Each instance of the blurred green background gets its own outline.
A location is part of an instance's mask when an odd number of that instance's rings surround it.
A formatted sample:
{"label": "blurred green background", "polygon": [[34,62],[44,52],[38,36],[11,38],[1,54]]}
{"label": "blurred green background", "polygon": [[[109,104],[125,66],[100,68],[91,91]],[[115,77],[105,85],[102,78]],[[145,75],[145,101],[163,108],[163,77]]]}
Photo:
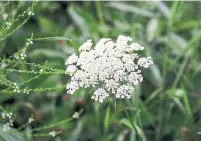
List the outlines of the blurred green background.
{"label": "blurred green background", "polygon": [[[15,115],[14,126],[16,129],[25,123],[32,114],[35,120],[33,123],[19,131],[22,134],[32,131],[33,128],[51,124],[71,117],[77,111],[84,110],[79,119],[60,125],[54,127],[47,131],[55,130],[63,132],[53,138],[49,136],[40,137],[40,136],[25,135],[25,139],[14,137],[13,141],[23,140],[44,141],[133,141],[142,140],[144,133],[148,141],[201,141],[201,135],[201,48],[201,2],[173,2],[147,2],[143,1],[139,2],[116,2],[112,1],[108,2],[75,2],[59,1],[51,2],[39,1],[34,8],[34,15],[18,30],[13,34],[0,42],[0,52],[1,58],[7,58],[11,56],[23,46],[27,38],[30,38],[33,32],[33,39],[37,38],[54,37],[63,37],[71,39],[80,45],[88,39],[92,39],[95,44],[100,38],[107,37],[111,38],[115,40],[120,35],[131,36],[135,42],[142,44],[145,48],[144,55],[153,57],[154,65],[148,69],[143,70],[144,82],[137,87],[133,96],[132,100],[117,100],[116,103],[110,98],[105,104],[99,104],[90,99],[92,91],[88,89],[79,90],[75,95],[67,95],[64,87],[55,91],[33,92],[28,95],[24,94],[15,94],[7,95],[0,92],[0,103],[2,107],[8,111],[12,111]],[[27,48],[27,62],[45,65],[54,68],[65,70],[65,61],[70,54],[77,52],[77,48],[64,40],[53,40],[36,40]],[[40,76],[26,85],[30,88],[62,87],[66,85],[69,80],[69,76],[60,74],[49,74]],[[27,7],[31,5],[31,2],[10,2],[6,12],[11,13],[19,5],[19,13],[22,13]],[[13,73],[8,74],[7,78],[13,82],[22,82],[34,76],[30,74]],[[1,27],[5,21],[1,12],[0,20]],[[31,70],[28,66],[19,66],[18,69],[24,69]],[[1,136],[7,135],[1,131]],[[0,85],[0,89],[5,88]],[[134,106],[131,101],[135,101]],[[6,2],[0,2],[1,5]]]}

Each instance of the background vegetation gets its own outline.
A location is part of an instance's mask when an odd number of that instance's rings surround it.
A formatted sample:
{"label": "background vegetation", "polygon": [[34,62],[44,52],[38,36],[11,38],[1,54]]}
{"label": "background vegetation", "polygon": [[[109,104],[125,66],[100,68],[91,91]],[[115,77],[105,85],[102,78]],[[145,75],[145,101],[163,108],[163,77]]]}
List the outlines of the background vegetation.
{"label": "background vegetation", "polygon": [[[5,132],[0,129],[0,140],[17,141],[26,141],[30,140],[39,141],[73,141],[139,141],[143,140],[154,141],[201,141],[201,134],[201,60],[201,2],[195,2],[111,2],[64,2],[0,2],[0,54],[1,58],[0,83],[0,102],[3,113],[3,109],[14,114],[14,126],[12,131]],[[92,91],[88,89],[83,89],[71,96],[66,94],[65,85],[69,80],[69,76],[64,74],[65,66],[65,59],[71,54],[77,51],[77,47],[89,38],[96,42],[103,37],[109,37],[115,40],[118,35],[124,35],[131,36],[135,41],[140,43],[145,46],[145,50],[144,54],[152,56],[154,64],[150,69],[144,70],[144,82],[138,86],[133,95],[132,100],[117,100],[116,103],[111,99],[103,104],[99,104],[90,99]],[[83,110],[78,120],[70,118],[76,111],[79,112]],[[28,56],[21,60],[15,56],[22,52]],[[58,134],[54,138],[49,135],[49,132],[55,130]],[[34,122],[26,126],[29,117],[33,116]],[[19,91],[15,91],[14,82],[19,86]],[[1,125],[5,123],[1,118]],[[33,40],[33,45],[28,39]],[[33,11],[34,15],[30,12]]]}

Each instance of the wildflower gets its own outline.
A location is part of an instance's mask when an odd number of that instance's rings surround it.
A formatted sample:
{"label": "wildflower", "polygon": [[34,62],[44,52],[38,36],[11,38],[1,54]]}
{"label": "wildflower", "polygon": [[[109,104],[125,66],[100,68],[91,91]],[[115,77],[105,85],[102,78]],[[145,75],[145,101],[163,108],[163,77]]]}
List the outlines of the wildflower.
{"label": "wildflower", "polygon": [[79,114],[80,113],[76,112],[73,114],[73,118],[78,119],[79,118]]}
{"label": "wildflower", "polygon": [[53,131],[49,132],[49,134],[50,136],[55,137],[56,136],[56,132],[54,131]]}
{"label": "wildflower", "polygon": [[10,120],[12,117],[13,113],[7,113],[6,115]]}
{"label": "wildflower", "polygon": [[27,39],[27,41],[26,45],[29,46],[29,45],[34,43],[33,42],[31,39]]}
{"label": "wildflower", "polygon": [[79,87],[79,86],[78,82],[74,81],[73,81],[69,83],[68,83],[66,87],[66,89],[69,91],[66,91],[70,94],[73,94]]}
{"label": "wildflower", "polygon": [[144,50],[144,47],[137,43],[132,43],[130,47],[130,51],[133,51]]}
{"label": "wildflower", "polygon": [[94,92],[94,96],[93,94],[91,98],[95,100],[95,101],[99,101],[101,104],[105,98],[106,99],[109,95],[108,94],[104,89],[100,88],[98,89]]}
{"label": "wildflower", "polygon": [[11,129],[11,128],[8,124],[4,124],[3,127],[3,131],[7,131]]}
{"label": "wildflower", "polygon": [[119,34],[117,41],[113,42],[110,38],[103,38],[96,44],[94,48],[92,48],[92,40],[87,40],[84,44],[80,46],[78,55],[74,54],[69,57],[66,61],[67,68],[67,72],[71,77],[71,81],[67,84],[66,88],[68,94],[74,94],[76,90],[82,87],[86,88],[90,87],[94,87],[96,89],[94,93],[91,98],[101,103],[110,96],[113,96],[117,98],[125,98],[130,99],[134,90],[134,86],[142,82],[143,78],[141,71],[141,67],[148,68],[153,62],[150,57],[144,57],[138,54],[138,51],[144,50],[144,47],[137,43],[128,44],[128,42],[133,40],[129,37],[124,36]]}
{"label": "wildflower", "polygon": [[76,72],[77,68],[77,67],[73,65],[70,65],[68,66],[66,71],[68,71],[66,72],[70,74],[70,75]]}
{"label": "wildflower", "polygon": [[20,89],[18,85],[16,84],[18,83],[14,83],[12,87],[13,87],[13,91],[17,93],[20,93]]}
{"label": "wildflower", "polygon": [[81,47],[80,45],[79,51],[89,51],[91,48],[92,44],[92,40],[87,40],[87,42],[85,42]]}
{"label": "wildflower", "polygon": [[34,16],[34,13],[31,11],[29,11],[28,14],[30,17],[31,15]]}
{"label": "wildflower", "polygon": [[76,54],[72,54],[68,59],[65,64],[68,65],[76,63],[78,59],[78,56]]}
{"label": "wildflower", "polygon": [[21,52],[23,53],[20,53],[20,57],[23,61],[26,57],[26,56],[25,52]]}
{"label": "wildflower", "polygon": [[132,86],[127,85],[123,85],[121,86],[117,89],[116,99],[117,98],[125,98],[125,97],[129,99],[130,97],[131,99],[131,95],[134,89]]}
{"label": "wildflower", "polygon": [[147,68],[151,65],[149,64],[153,64],[153,60],[152,62],[151,57],[146,57],[148,58],[143,57],[141,58],[139,58],[138,63],[138,65],[142,67]]}
{"label": "wildflower", "polygon": [[13,120],[12,119],[13,113],[9,112],[11,113],[7,113],[3,112],[1,114],[2,119],[6,120],[6,122],[7,123],[3,124],[3,131],[6,131],[11,129],[12,126],[13,128]]}
{"label": "wildflower", "polygon": [[13,56],[18,60],[23,60],[27,57],[26,53],[26,49],[25,48],[21,50],[19,50],[21,51],[17,53]]}
{"label": "wildflower", "polygon": [[29,124],[33,122],[34,120],[31,116],[28,120],[28,122]]}

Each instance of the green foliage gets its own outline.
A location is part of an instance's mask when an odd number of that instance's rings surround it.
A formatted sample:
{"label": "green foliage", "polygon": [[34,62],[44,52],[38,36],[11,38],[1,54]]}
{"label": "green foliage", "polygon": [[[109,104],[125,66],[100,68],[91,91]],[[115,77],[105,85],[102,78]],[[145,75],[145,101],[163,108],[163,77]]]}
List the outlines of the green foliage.
{"label": "green foliage", "polygon": [[[0,140],[7,141],[17,140],[21,141],[25,140],[47,141],[51,140],[72,141],[100,140],[107,141],[125,140],[136,141],[169,141],[173,140],[188,141],[197,141],[201,140],[201,123],[201,86],[200,88],[201,80],[200,49],[201,39],[201,2],[193,2],[175,1],[169,2],[88,2],[69,2],[21,1],[17,2],[10,1],[6,2],[0,2],[0,106],[1,112],[14,112],[14,127],[9,131],[0,130]],[[104,37],[116,38],[119,34],[131,36],[137,42],[145,46],[145,55],[153,57],[154,64],[150,69],[143,71],[144,78],[144,82],[136,88],[132,100],[113,100],[109,99],[105,104],[94,103],[90,98],[93,90],[89,89],[82,89],[72,96],[66,94],[65,86],[70,77],[65,71],[65,59],[73,53],[78,51],[78,47],[86,40],[92,38],[95,42]],[[78,121],[71,117],[75,112],[81,112]],[[32,115],[35,121],[30,124],[26,122]],[[56,131],[54,138],[49,135],[50,131]],[[0,117],[0,123],[2,127],[5,122]]]}
{"label": "green foliage", "polygon": [[18,131],[14,129],[12,129],[7,132],[6,132],[2,130],[2,126],[1,125],[0,134],[0,140],[3,141],[17,141],[15,140],[23,141],[27,141],[27,139],[23,134]]}

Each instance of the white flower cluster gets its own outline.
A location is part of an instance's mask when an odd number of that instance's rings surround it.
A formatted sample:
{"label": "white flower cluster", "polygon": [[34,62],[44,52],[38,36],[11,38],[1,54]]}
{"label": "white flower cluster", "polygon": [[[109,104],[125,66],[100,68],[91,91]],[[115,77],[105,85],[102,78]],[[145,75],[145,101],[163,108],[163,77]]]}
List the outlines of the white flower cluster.
{"label": "white flower cluster", "polygon": [[11,87],[13,87],[13,91],[17,93],[20,93],[20,89],[18,85],[16,84],[18,83],[13,83],[15,84]]}
{"label": "white flower cluster", "polygon": [[52,131],[48,133],[50,134],[49,135],[53,137],[57,136],[56,135],[56,131]]}
{"label": "white flower cluster", "polygon": [[72,117],[75,119],[79,119],[79,113],[77,112],[75,112]]}
{"label": "white flower cluster", "polygon": [[20,94],[18,93],[29,94],[29,89],[27,87],[23,89],[20,89],[20,85],[16,84],[18,83],[13,83],[12,87],[13,91],[14,92]]}
{"label": "white flower cluster", "polygon": [[27,57],[26,53],[26,49],[22,49],[20,52],[16,53],[14,57],[18,60],[23,60]]}
{"label": "white flower cluster", "polygon": [[13,120],[12,119],[13,113],[8,113],[2,112],[1,115],[2,119],[8,120],[7,121],[3,126],[3,131],[7,131],[10,130],[13,125]]}
{"label": "white flower cluster", "polygon": [[28,120],[28,123],[31,124],[34,120],[31,116]]}
{"label": "white flower cluster", "polygon": [[29,11],[28,14],[30,16],[34,16],[34,13],[31,11]]}
{"label": "white flower cluster", "polygon": [[74,54],[69,57],[66,61],[67,69],[66,68],[67,73],[71,75],[71,81],[67,84],[66,89],[67,89],[67,93],[72,94],[78,89],[82,87],[86,88],[91,86],[94,87],[99,87],[94,93],[91,98],[102,103],[109,95],[113,95],[117,98],[131,98],[131,95],[134,89],[134,85],[140,84],[143,80],[143,77],[141,73],[140,67],[148,68],[153,62],[150,57],[143,57],[139,56],[136,52],[144,49],[144,47],[137,43],[128,44],[128,42],[133,40],[129,37],[119,35],[116,43],[109,38],[103,38],[96,44],[94,48],[92,48],[92,40],[89,40],[79,47],[79,55]]}
{"label": "white flower cluster", "polygon": [[34,43],[33,42],[31,39],[27,39],[27,41],[26,45],[29,46],[29,45]]}

